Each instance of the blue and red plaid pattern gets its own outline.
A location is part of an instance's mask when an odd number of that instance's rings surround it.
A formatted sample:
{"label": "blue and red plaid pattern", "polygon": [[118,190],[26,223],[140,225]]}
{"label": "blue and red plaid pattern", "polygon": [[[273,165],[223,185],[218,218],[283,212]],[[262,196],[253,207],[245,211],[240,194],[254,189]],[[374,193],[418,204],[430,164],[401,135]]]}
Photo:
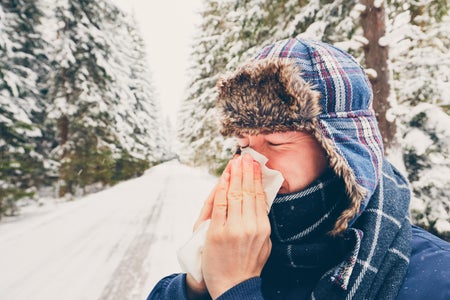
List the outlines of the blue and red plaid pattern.
{"label": "blue and red plaid pattern", "polygon": [[270,58],[283,58],[290,59],[301,68],[301,78],[311,84],[313,88],[321,93],[320,104],[323,112],[319,117],[320,129],[324,137],[328,138],[334,145],[337,154],[343,158],[354,173],[356,182],[368,191],[361,204],[361,212],[365,208],[376,187],[379,180],[381,164],[384,155],[383,150],[382,140],[372,106],[373,95],[370,83],[362,67],[347,53],[329,44],[316,41],[295,39],[285,39],[265,47],[256,55],[255,60]]}

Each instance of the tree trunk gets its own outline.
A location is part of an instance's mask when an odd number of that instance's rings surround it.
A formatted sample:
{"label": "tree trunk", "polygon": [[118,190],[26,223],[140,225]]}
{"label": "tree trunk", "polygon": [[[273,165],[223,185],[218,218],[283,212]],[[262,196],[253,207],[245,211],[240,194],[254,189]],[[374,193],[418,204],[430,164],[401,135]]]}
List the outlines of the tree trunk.
{"label": "tree trunk", "polygon": [[58,120],[58,124],[59,140],[59,144],[62,146],[64,146],[68,140],[68,129],[69,121],[67,117],[68,116],[62,115]]}
{"label": "tree trunk", "polygon": [[60,183],[58,193],[59,197],[63,197],[68,191],[68,177],[66,164],[65,160],[68,154],[66,149],[66,145],[65,145],[68,140],[69,121],[66,115],[62,115],[58,120],[58,127],[59,139],[60,147],[62,147],[61,162],[59,173],[59,181],[64,183]]}
{"label": "tree trunk", "polygon": [[383,47],[379,45],[379,39],[385,35],[386,28],[385,23],[385,3],[383,0],[381,5],[374,6],[374,2],[381,2],[376,0],[363,0],[360,2],[366,6],[366,10],[362,15],[361,22],[365,38],[368,40],[368,45],[364,47],[365,59],[366,68],[374,69],[378,75],[374,78],[370,78],[372,85],[374,94],[373,107],[374,108],[386,151],[393,147],[395,143],[396,126],[395,122],[389,122],[386,118],[386,113],[391,107],[388,99],[390,91],[388,61],[388,47]]}

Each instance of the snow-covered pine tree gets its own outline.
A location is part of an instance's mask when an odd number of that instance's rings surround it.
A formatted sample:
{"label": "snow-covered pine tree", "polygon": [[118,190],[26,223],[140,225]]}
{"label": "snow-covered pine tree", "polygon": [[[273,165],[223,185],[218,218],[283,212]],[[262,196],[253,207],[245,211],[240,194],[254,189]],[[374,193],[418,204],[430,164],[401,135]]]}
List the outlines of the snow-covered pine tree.
{"label": "snow-covered pine tree", "polygon": [[114,97],[120,100],[114,108],[114,121],[112,125],[120,145],[120,156],[117,161],[116,170],[123,169],[125,174],[118,173],[117,176],[125,176],[133,172],[143,173],[143,166],[158,164],[163,158],[167,150],[163,137],[162,130],[161,111],[155,90],[152,84],[152,78],[147,61],[144,41],[141,36],[135,19],[120,12],[114,19],[121,25],[111,24],[113,34],[110,41],[113,60],[112,64],[115,86]]}
{"label": "snow-covered pine tree", "polygon": [[150,165],[154,165],[165,159],[168,149],[164,136],[161,115],[161,109],[155,89],[152,83],[152,75],[147,60],[145,44],[134,16],[125,14],[116,7],[112,7],[114,12],[108,15],[113,16],[106,25],[109,33],[108,40],[110,45],[112,61],[110,60],[112,79],[114,83],[113,98],[120,99],[114,107],[112,126],[119,144],[116,154],[114,181],[122,180],[141,174]]}
{"label": "snow-covered pine tree", "polygon": [[169,116],[165,116],[164,122],[164,126],[162,132],[162,144],[166,150],[162,158],[163,161],[168,161],[173,159],[178,158],[176,152],[175,153],[175,148],[178,142],[177,139],[177,133],[174,127],[174,122],[176,122],[176,119],[175,121],[171,120]]}
{"label": "snow-covered pine tree", "polygon": [[392,116],[397,118],[401,148],[407,173],[413,189],[413,200],[411,206],[411,210],[413,221],[421,226],[450,240],[450,153],[450,51],[450,28],[449,3],[445,0],[425,1],[427,2],[405,1],[389,1],[388,34],[380,41],[389,46],[390,50],[393,93],[399,105],[393,110]]}
{"label": "snow-covered pine tree", "polygon": [[388,58],[389,54],[389,48],[379,43],[380,38],[384,37],[386,33],[386,10],[384,1],[374,0],[361,0],[362,5],[366,6],[361,15],[361,23],[363,30],[364,36],[367,40],[367,44],[363,47],[364,51],[364,67],[371,70],[369,78],[372,85],[373,93],[373,108],[375,112],[383,141],[385,153],[392,153],[391,149],[397,146],[396,133],[396,122],[385,117],[391,106],[389,99],[390,91]]}
{"label": "snow-covered pine tree", "polygon": [[219,72],[224,71],[232,56],[228,54],[232,45],[235,41],[231,32],[235,26],[227,16],[234,11],[235,1],[229,0],[224,1],[214,0],[204,1],[204,7],[201,13],[202,21],[195,40],[191,56],[192,66],[189,71],[192,81],[188,84],[187,97],[181,106],[178,121],[179,152],[180,160],[191,165],[206,165],[214,169],[220,169],[232,149],[223,146],[225,141],[220,135],[218,131],[217,117],[214,109],[216,93],[215,84]]}
{"label": "snow-covered pine tree", "polygon": [[34,187],[42,182],[43,159],[38,146],[42,137],[41,125],[38,117],[45,107],[41,99],[38,87],[41,75],[46,69],[46,57],[42,50],[44,43],[37,29],[42,15],[40,8],[35,1],[27,0],[11,1],[5,0],[0,2],[0,140],[0,214],[14,214],[16,210],[15,201],[24,196],[31,196],[35,191]]}
{"label": "snow-covered pine tree", "polygon": [[74,193],[77,187],[85,187],[95,183],[110,184],[141,174],[149,165],[159,163],[166,149],[161,142],[161,132],[160,109],[158,105],[145,55],[145,47],[134,22],[113,4],[108,1],[68,0],[59,0],[55,13],[57,32],[54,42],[53,71],[49,80],[51,85],[48,89],[47,98],[49,102],[48,112],[48,123],[56,129],[55,134],[58,138],[58,144],[52,153],[62,161],[59,170],[59,181],[60,194]]}
{"label": "snow-covered pine tree", "polygon": [[111,50],[107,39],[108,33],[104,28],[104,23],[113,18],[111,5],[108,1],[78,0],[58,0],[55,9],[55,15],[57,26],[56,38],[54,42],[53,70],[50,80],[50,86],[47,94],[48,104],[48,120],[56,130],[58,138],[58,145],[53,152],[59,159],[61,164],[59,170],[59,195],[63,196],[67,193],[73,194],[77,187],[83,187],[95,183],[107,184],[111,182],[114,165],[114,159],[113,155],[118,143],[111,126],[113,120],[112,109],[120,99],[111,97],[114,84],[109,63]]}
{"label": "snow-covered pine tree", "polygon": [[28,196],[39,187],[52,184],[52,180],[60,179],[60,194],[79,192],[85,187],[95,183],[110,184],[141,174],[151,164],[155,164],[165,157],[166,147],[160,119],[161,111],[156,98],[145,56],[145,48],[134,21],[126,17],[124,13],[108,1],[68,0],[37,0],[0,1],[0,155],[0,216],[6,209],[13,214],[15,200],[24,196]]}

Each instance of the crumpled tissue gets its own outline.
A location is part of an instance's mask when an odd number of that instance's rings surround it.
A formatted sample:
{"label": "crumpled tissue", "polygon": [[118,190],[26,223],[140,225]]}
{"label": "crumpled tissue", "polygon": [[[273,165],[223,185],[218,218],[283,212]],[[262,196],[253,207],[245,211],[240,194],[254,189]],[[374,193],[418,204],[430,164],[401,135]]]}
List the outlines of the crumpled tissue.
{"label": "crumpled tissue", "polygon": [[[189,239],[177,252],[178,261],[183,271],[191,274],[194,279],[200,283],[203,279],[201,268],[201,253],[206,238],[206,234],[209,227],[210,221],[208,220],[201,224]],[[249,147],[242,149],[242,154],[247,153],[251,154],[254,160],[260,163],[261,167],[263,188],[266,195],[266,201],[268,209],[269,210],[284,180],[282,174],[278,171],[270,169],[266,166],[268,159],[264,156]]]}

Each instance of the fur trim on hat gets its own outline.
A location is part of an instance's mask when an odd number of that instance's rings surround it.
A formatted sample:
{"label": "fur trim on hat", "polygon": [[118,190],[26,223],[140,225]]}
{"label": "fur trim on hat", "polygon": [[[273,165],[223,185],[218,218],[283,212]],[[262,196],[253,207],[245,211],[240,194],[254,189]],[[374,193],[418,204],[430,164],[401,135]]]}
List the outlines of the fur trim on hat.
{"label": "fur trim on hat", "polygon": [[277,58],[250,61],[235,72],[219,78],[217,85],[219,92],[217,103],[217,107],[221,115],[221,133],[225,136],[240,136],[244,134],[252,135],[291,131],[307,131],[317,139],[328,156],[329,164],[336,174],[344,180],[349,200],[348,208],[343,211],[330,234],[337,235],[346,230],[349,222],[358,214],[361,202],[366,193],[365,189],[357,183],[354,173],[344,158],[337,153],[332,141],[324,135],[320,127],[319,119],[322,109],[320,103],[320,92],[314,90],[312,86],[301,78],[301,69],[290,59]]}
{"label": "fur trim on hat", "polygon": [[226,136],[239,135],[243,133],[265,133],[298,130],[321,113],[321,108],[319,103],[320,93],[311,89],[311,86],[300,77],[301,70],[288,59],[278,59],[274,60],[264,59],[265,60],[253,61],[244,65],[235,73],[228,76],[219,78],[217,85],[219,92],[217,107],[222,114],[221,133]]}

